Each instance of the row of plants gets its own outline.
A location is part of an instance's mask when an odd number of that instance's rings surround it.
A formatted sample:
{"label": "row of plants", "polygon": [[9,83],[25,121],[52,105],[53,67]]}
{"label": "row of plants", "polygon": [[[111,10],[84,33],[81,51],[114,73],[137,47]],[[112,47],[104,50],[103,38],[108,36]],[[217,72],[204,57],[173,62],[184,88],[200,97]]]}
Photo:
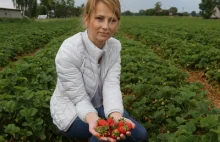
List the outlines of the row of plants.
{"label": "row of plants", "polygon": [[25,20],[25,22],[20,20],[16,21],[6,22],[8,20],[4,21],[0,21],[0,44],[0,67],[2,67],[6,65],[11,61],[13,61],[17,60],[17,56],[21,56],[20,55],[34,52],[37,48],[39,48],[43,46],[47,43],[54,37],[60,36],[61,35],[65,33],[71,29],[73,25],[72,21],[68,19],[69,20],[64,20],[42,21]]}
{"label": "row of plants", "polygon": [[[197,19],[197,21],[194,19],[182,19],[174,18],[176,19],[165,18],[133,17],[132,21],[129,20],[129,18],[123,17],[122,24],[120,30],[130,37],[152,47],[155,51],[166,59],[169,59],[185,68],[192,70],[204,70],[204,75],[208,80],[214,84],[220,83],[220,54],[219,41],[217,29],[220,28],[218,23],[211,23]],[[128,23],[128,19],[130,24],[123,24],[124,23]]]}
{"label": "row of plants", "polygon": [[131,116],[140,121],[147,129],[149,136],[149,142],[184,142],[188,141],[199,142],[213,142],[220,141],[220,116],[219,118],[220,110],[215,108],[206,97],[206,91],[202,89],[202,85],[198,83],[190,83],[186,82],[187,74],[178,69],[170,60],[165,60],[154,53],[150,46],[146,46],[139,42],[130,40],[120,37],[123,46],[122,55],[122,65],[121,84],[124,97],[124,103],[126,110],[130,112]]}
{"label": "row of plants", "polygon": [[[78,27],[79,23],[75,21],[76,22],[71,22],[72,26],[71,30],[65,33],[65,35],[55,38],[51,39],[49,43],[34,56],[29,56],[23,57],[18,61],[10,64],[6,67],[0,71],[0,124],[0,141],[43,141],[58,141],[62,138],[53,124],[50,114],[49,104],[50,98],[53,93],[56,83],[56,73],[55,66],[54,62],[55,56],[62,42],[68,37],[78,31],[76,27]],[[64,21],[63,26],[69,26],[69,23],[64,24],[67,21]],[[53,32],[57,32],[55,28]],[[76,20],[75,18],[70,20]]]}

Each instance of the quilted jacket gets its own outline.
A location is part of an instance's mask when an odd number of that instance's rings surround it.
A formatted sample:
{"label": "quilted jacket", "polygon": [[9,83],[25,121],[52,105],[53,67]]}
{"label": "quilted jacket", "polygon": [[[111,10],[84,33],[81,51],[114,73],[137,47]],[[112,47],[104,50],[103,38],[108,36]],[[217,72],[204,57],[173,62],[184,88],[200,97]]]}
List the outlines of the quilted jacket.
{"label": "quilted jacket", "polygon": [[101,78],[104,110],[106,118],[111,112],[119,112],[123,114],[123,109],[122,97],[120,89],[120,75],[121,67],[120,63],[121,61],[120,57],[121,45],[119,41],[111,37],[106,43],[102,50],[95,46],[88,37],[87,30],[84,32],[80,32],[69,38],[64,41],[59,49],[55,59],[56,68],[57,76],[57,82],[56,87],[50,101],[50,107],[51,115],[53,119],[53,123],[62,131],[67,131],[70,126],[77,116],[83,121],[85,122],[85,117],[87,113],[92,112],[98,113],[92,104],[91,101],[94,96],[98,86],[99,79],[97,66],[99,58],[102,57],[100,66],[101,70]]}

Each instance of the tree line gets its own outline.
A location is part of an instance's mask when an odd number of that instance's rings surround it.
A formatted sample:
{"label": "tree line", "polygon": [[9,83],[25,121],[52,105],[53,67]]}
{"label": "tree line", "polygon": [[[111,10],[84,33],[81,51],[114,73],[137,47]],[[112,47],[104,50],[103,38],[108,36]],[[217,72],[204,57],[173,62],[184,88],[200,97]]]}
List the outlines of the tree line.
{"label": "tree line", "polygon": [[[37,0],[12,0],[14,5],[16,8],[21,10],[23,15],[31,18],[35,18],[39,15],[48,15],[48,17],[55,17],[59,18],[66,17],[80,16],[83,8],[84,7],[83,3],[80,7],[75,7],[75,1],[73,0],[40,0],[40,2],[38,5]],[[167,16],[171,15],[184,16],[190,16],[188,15],[195,16],[201,16],[205,19],[209,19],[214,12],[214,8],[216,5],[220,5],[220,0],[201,0],[201,2],[199,5],[199,7],[201,11],[197,14],[195,10],[190,13],[186,12],[178,12],[178,9],[175,7],[171,7],[168,9],[162,9],[162,3],[160,2],[156,2],[154,8],[147,9],[145,10],[141,10],[140,9],[138,13],[133,13],[129,11],[126,11],[122,12],[122,15],[129,16],[133,15],[150,16]]]}
{"label": "tree line", "polygon": [[183,12],[178,12],[178,9],[175,7],[171,7],[168,9],[162,9],[162,3],[157,1],[154,7],[155,8],[152,8],[144,10],[139,10],[139,12],[137,13],[132,13],[132,12],[128,10],[123,12],[122,15],[127,16],[137,15],[142,16],[171,16],[169,15],[176,16],[174,15],[179,16],[201,16],[205,19],[210,19],[212,14],[217,11],[214,10],[215,6],[220,5],[220,0],[201,0],[201,4],[200,2],[199,7],[201,11],[198,13],[195,12],[197,11],[193,11],[190,13],[182,11]]}
{"label": "tree line", "polygon": [[201,0],[201,3],[199,5],[200,10],[201,10],[200,12],[201,16],[205,19],[210,19],[212,14],[215,12],[214,8],[218,5],[220,5],[220,0]]}
{"label": "tree line", "polygon": [[190,15],[195,16],[199,15],[195,12],[197,11],[192,11],[191,13],[185,12],[178,12],[178,8],[174,7],[170,7],[169,9],[162,9],[161,6],[162,8],[162,3],[160,2],[156,2],[154,8],[152,8],[144,10],[139,10],[139,12],[137,13],[133,13],[129,11],[126,11],[122,13],[123,15],[128,16],[134,15],[145,16],[175,16],[173,15],[182,16],[188,16]]}
{"label": "tree line", "polygon": [[26,16],[30,18],[35,18],[39,15],[47,15],[48,17],[55,18],[53,17],[62,18],[67,17],[80,16],[82,9],[84,6],[85,5],[78,6],[80,7],[75,7],[75,1],[73,0],[40,0],[40,2],[38,5],[37,0],[12,0],[15,8],[20,9],[22,12],[23,16]]}

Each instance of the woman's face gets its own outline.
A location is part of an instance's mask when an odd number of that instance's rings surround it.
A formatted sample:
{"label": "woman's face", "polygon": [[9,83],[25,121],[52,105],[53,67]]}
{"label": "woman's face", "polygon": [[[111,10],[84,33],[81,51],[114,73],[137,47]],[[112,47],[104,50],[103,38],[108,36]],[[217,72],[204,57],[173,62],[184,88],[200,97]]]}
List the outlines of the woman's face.
{"label": "woman's face", "polygon": [[117,29],[119,22],[118,18],[117,17],[112,11],[109,7],[102,2],[98,2],[96,6],[96,9],[91,13],[91,17],[89,19],[86,14],[85,17],[85,23],[88,31],[88,35],[90,39],[97,47],[102,48],[107,40],[111,37],[113,36]]}

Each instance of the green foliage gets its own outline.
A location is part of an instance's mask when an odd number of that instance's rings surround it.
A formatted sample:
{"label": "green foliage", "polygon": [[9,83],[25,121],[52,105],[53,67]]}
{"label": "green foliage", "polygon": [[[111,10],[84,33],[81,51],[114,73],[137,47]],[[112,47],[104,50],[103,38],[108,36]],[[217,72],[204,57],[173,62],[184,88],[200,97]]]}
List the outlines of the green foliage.
{"label": "green foliage", "polygon": [[169,10],[169,12],[173,14],[174,16],[178,11],[179,10],[175,7],[171,7]]}
{"label": "green foliage", "polygon": [[[6,67],[0,71],[0,111],[0,141],[10,140],[11,141],[58,141],[62,137],[58,133],[56,128],[53,123],[50,115],[49,104],[50,98],[52,94],[56,84],[56,74],[54,61],[56,53],[60,46],[63,40],[75,33],[74,28],[67,33],[63,36],[56,38],[55,37],[42,49],[34,56],[27,56],[22,58],[17,62],[11,63]],[[61,22],[64,27],[68,27],[70,21],[66,22]],[[78,22],[74,21],[76,22],[70,23],[73,26],[77,28]],[[30,23],[34,27],[39,25],[34,23]],[[55,33],[58,32],[55,28],[51,32]],[[50,22],[46,23],[51,26]],[[42,35],[41,38],[45,38]]]}
{"label": "green foliage", "polygon": [[122,42],[123,47],[122,54],[122,66],[121,83],[122,89],[125,95],[124,98],[124,105],[133,117],[139,121],[147,128],[149,135],[149,141],[159,142],[172,141],[184,142],[187,141],[193,141],[200,142],[209,139],[212,141],[218,141],[220,124],[219,110],[213,107],[209,101],[205,99],[206,92],[201,89],[202,85],[198,83],[191,84],[185,81],[187,76],[168,60],[163,60],[156,55],[151,48],[130,39],[129,41],[122,37],[118,37]]}
{"label": "green foliage", "polygon": [[192,11],[191,14],[191,16],[195,17],[196,15],[196,11]]}
{"label": "green foliage", "polygon": [[[67,31],[72,28],[72,24],[70,20],[56,21],[41,22],[37,22],[30,20],[24,20],[12,21],[5,19],[1,19],[4,21],[0,22],[1,27],[0,29],[1,31],[0,36],[2,37],[0,40],[1,44],[0,45],[0,67],[2,67],[8,64],[10,60],[14,60],[13,61],[17,60],[17,56],[27,53],[25,54],[34,52],[33,51],[49,42],[53,37],[59,36],[63,34]],[[63,26],[64,23],[67,26]]]}
{"label": "green foliage", "polygon": [[157,11],[161,10],[162,3],[160,2],[156,2],[155,5],[154,9]]}
{"label": "green foliage", "polygon": [[[132,17],[134,21],[130,21],[128,17],[124,17],[121,23],[127,23],[129,20],[129,24],[122,24],[120,30],[130,36],[136,40],[140,41],[144,44],[151,46],[157,54],[161,55],[164,59],[168,59],[172,62],[176,63],[184,68],[191,70],[204,70],[204,75],[208,80],[214,84],[219,83],[220,77],[220,56],[219,39],[217,38],[219,34],[218,30],[219,26],[219,21],[205,21],[201,19],[177,18],[172,19],[168,18],[158,17]],[[201,28],[204,31],[201,34]]]}
{"label": "green foliage", "polygon": [[201,16],[205,19],[210,19],[210,18],[214,11],[214,7],[216,6],[216,0],[202,0],[200,4],[199,5],[200,10],[201,8],[201,13],[200,11]]}
{"label": "green foliage", "polygon": [[154,15],[155,13],[155,9],[147,9],[145,13],[145,15],[150,16]]}

